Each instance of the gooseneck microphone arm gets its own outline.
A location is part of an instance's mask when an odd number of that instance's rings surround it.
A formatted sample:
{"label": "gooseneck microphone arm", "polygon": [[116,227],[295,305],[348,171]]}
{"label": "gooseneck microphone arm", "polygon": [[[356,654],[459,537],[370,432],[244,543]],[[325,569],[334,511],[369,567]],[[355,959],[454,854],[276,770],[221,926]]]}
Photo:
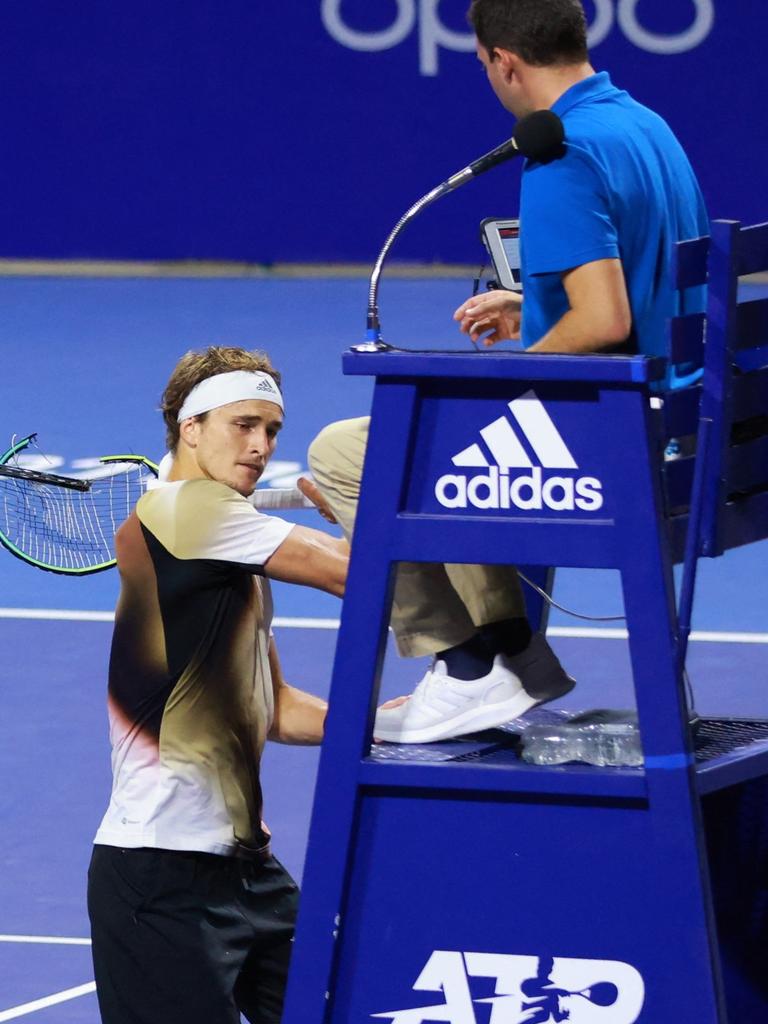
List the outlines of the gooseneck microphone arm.
{"label": "gooseneck microphone arm", "polygon": [[407,224],[429,205],[457,186],[449,184],[451,178],[431,190],[410,207],[397,223],[387,238],[374,264],[369,283],[369,290],[366,337],[365,345],[354,346],[356,351],[377,351],[391,347],[381,340],[381,327],[378,310],[378,294],[379,282],[384,263],[394,242]]}
{"label": "gooseneck microphone arm", "polygon": [[406,225],[424,209],[438,199],[500,163],[519,155],[539,160],[551,159],[562,153],[564,137],[562,122],[552,111],[544,110],[532,113],[518,122],[512,139],[506,141],[450,177],[423,196],[405,212],[388,236],[374,264],[369,283],[366,342],[352,347],[355,352],[371,352],[382,351],[392,348],[381,339],[381,326],[378,309],[378,288],[384,263],[395,241]]}

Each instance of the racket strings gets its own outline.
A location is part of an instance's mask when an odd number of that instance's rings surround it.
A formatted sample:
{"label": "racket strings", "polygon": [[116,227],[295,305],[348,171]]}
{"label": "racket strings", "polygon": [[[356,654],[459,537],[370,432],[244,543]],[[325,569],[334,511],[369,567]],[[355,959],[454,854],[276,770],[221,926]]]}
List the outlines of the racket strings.
{"label": "racket strings", "polygon": [[131,512],[136,502],[145,491],[148,480],[155,477],[145,466],[134,464],[122,464],[108,475],[92,480],[90,489],[84,492],[37,481],[0,477],[0,530],[5,540],[23,556],[43,566],[64,571],[86,571],[114,560],[114,537],[116,530]]}

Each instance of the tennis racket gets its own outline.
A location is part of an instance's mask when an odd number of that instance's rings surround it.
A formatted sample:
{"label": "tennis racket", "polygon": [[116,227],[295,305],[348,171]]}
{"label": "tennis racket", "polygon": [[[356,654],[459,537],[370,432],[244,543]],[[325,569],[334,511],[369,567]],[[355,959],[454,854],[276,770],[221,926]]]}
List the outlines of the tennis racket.
{"label": "tennis racket", "polygon": [[89,478],[69,477],[27,469],[10,463],[34,441],[34,434],[17,442],[0,456],[0,541],[13,555],[38,568],[60,574],[82,576],[106,570],[115,565],[114,535],[146,489],[149,481],[156,478],[157,466],[143,456],[131,455],[106,456]]}
{"label": "tennis racket", "polygon": [[[64,476],[27,469],[10,463],[33,442],[36,434],[19,440],[0,456],[0,543],[18,558],[40,569],[65,575],[84,576],[112,568],[116,563],[114,543],[115,534],[146,490],[149,483],[157,478],[158,466],[142,455],[114,455],[100,458],[101,465],[88,478]],[[249,499],[256,508],[266,510],[312,508],[317,507],[296,488],[264,488],[255,492]]]}

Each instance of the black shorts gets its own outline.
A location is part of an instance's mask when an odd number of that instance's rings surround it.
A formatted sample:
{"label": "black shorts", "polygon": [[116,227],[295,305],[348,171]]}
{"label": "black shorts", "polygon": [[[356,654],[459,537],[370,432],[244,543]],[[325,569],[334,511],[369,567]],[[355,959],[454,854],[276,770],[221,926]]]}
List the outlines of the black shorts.
{"label": "black shorts", "polygon": [[88,903],[92,932],[95,979],[103,1024],[239,1024],[241,1012],[251,1024],[279,1024],[298,902],[298,887],[278,861],[270,856],[264,863],[204,853],[122,848],[96,845],[89,870]]}

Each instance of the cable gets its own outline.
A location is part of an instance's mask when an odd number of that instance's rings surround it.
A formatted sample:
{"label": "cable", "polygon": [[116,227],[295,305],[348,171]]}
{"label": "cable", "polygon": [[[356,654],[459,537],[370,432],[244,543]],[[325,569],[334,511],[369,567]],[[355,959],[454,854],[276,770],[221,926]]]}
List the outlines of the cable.
{"label": "cable", "polygon": [[[606,622],[617,621],[626,621],[626,616],[621,615],[609,616],[594,616],[576,612],[556,602],[541,588],[518,570],[519,577],[551,606],[571,616],[582,620]],[[695,733],[700,723],[700,718],[695,707],[695,698],[693,689],[687,669],[683,667],[683,674],[684,684],[688,700],[690,717],[689,724]]]}
{"label": "cable", "polygon": [[701,719],[695,707],[695,698],[693,688],[688,673],[687,668],[683,667],[683,678],[688,701],[689,721],[689,725],[695,735],[701,723]]}
{"label": "cable", "polygon": [[530,580],[518,570],[518,574],[521,579],[536,592],[551,606],[573,617],[583,620],[601,622],[622,621],[626,621],[626,616],[622,615],[606,616],[598,616],[579,613],[567,608],[553,600],[545,591],[532,581]]}

